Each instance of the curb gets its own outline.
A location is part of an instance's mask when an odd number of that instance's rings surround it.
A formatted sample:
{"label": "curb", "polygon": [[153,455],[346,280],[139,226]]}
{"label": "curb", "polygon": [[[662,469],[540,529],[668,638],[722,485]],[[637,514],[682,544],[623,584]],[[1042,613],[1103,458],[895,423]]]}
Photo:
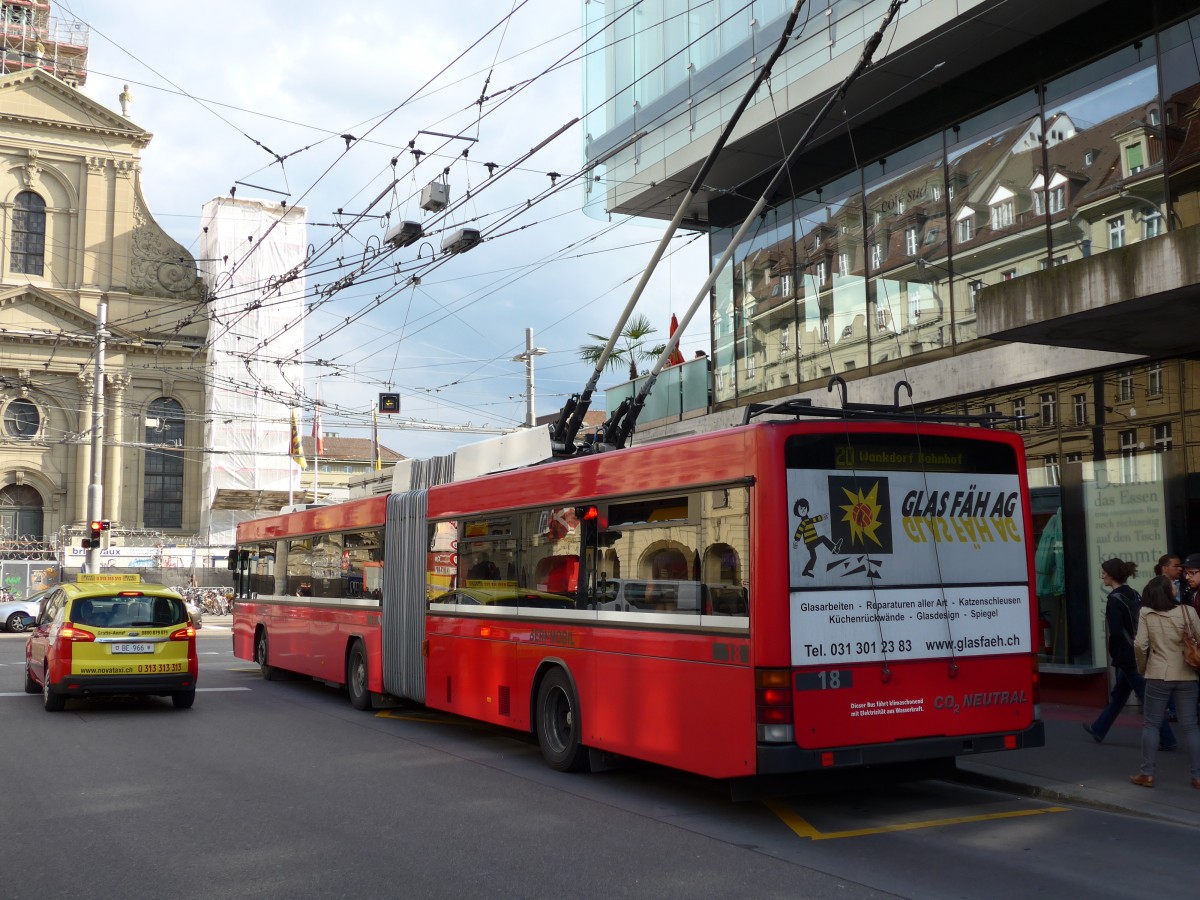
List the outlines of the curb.
{"label": "curb", "polygon": [[1112,801],[1082,786],[1070,786],[1028,775],[1018,778],[1008,775],[960,766],[951,780],[987,789],[1016,794],[1050,802],[1071,804],[1105,812],[1112,812],[1192,827],[1200,827],[1200,815],[1177,812],[1169,807],[1125,804]]}

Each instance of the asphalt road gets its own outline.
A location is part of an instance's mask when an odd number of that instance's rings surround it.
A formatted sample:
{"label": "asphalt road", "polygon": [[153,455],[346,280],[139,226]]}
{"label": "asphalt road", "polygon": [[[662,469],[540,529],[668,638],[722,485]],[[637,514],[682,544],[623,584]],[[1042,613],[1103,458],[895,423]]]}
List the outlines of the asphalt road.
{"label": "asphalt road", "polygon": [[1063,807],[944,781],[923,781],[810,796],[731,802],[723,785],[656,767],[636,764],[604,773],[569,775],[548,770],[531,738],[418,709],[365,713],[353,710],[341,692],[305,679],[264,682],[254,666],[232,657],[228,632],[206,627],[200,634],[201,688],[193,710],[178,710],[159,697],[68,702],[65,713],[45,713],[38,697],[22,693],[23,636],[0,634],[0,756],[7,772],[0,798],[0,832],[5,837],[1,897],[528,897],[1009,897],[1031,893],[1087,898],[1146,895],[1178,885],[1173,862],[1195,837],[1191,829],[1108,813]]}

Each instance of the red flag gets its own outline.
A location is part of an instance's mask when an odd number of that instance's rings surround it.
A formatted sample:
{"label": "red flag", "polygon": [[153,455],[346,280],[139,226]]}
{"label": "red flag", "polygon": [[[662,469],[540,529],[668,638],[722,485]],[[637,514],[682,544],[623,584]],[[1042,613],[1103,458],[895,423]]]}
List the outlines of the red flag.
{"label": "red flag", "polygon": [[[666,366],[678,365],[684,363],[684,358],[677,344],[670,355]],[[672,313],[670,324],[669,337],[673,337],[679,327],[676,315]]]}
{"label": "red flag", "polygon": [[315,406],[312,430],[312,436],[314,444],[314,455],[319,456],[324,456],[324,445],[320,406],[319,401]]}

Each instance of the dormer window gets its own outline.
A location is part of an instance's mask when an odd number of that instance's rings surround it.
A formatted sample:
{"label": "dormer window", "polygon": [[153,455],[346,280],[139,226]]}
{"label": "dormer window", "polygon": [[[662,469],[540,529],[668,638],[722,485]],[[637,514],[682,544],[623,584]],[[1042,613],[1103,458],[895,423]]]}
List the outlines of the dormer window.
{"label": "dormer window", "polygon": [[1096,160],[1097,151],[1090,149],[1084,154],[1084,166],[1091,166]]}
{"label": "dormer window", "polygon": [[991,208],[991,224],[993,228],[998,228],[1011,227],[1015,220],[1013,200],[1010,198],[994,204]]}
{"label": "dormer window", "polygon": [[1144,160],[1144,149],[1142,143],[1137,143],[1126,148],[1126,159],[1128,174],[1136,174],[1142,171],[1145,167]]}

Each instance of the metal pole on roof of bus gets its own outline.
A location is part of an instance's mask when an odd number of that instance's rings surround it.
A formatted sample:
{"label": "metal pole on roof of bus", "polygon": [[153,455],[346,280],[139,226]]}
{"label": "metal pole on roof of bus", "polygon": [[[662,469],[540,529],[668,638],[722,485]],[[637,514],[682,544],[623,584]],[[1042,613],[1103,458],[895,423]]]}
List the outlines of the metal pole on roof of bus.
{"label": "metal pole on roof of bus", "polygon": [[[103,487],[102,480],[103,466],[104,416],[105,397],[104,390],[106,342],[107,294],[98,301],[96,316],[94,376],[92,402],[90,479],[87,491],[87,518],[85,533],[91,538],[90,522],[102,519],[103,514]],[[100,572],[100,547],[89,545],[86,550],[84,570],[93,574]]]}
{"label": "metal pole on roof of bus", "polygon": [[739,245],[791,169],[792,164],[835,103],[843,99],[850,86],[869,66],[886,30],[906,0],[892,0],[882,18],[878,28],[866,43],[858,61],[836,90],[832,92],[788,154],[713,268],[649,373],[645,383],[620,421],[612,423],[615,435],[603,435],[604,444],[621,448],[631,433],[645,401],[657,378],[675,350],[684,331]]}
{"label": "metal pole on roof of bus", "polygon": [[574,442],[590,406],[591,398],[616,344],[651,276],[694,199],[703,187],[703,183],[732,134],[743,113],[771,71],[775,63],[785,50],[805,0],[796,0],[776,47],[754,79],[697,172],[639,280],[594,368],[581,394],[568,400],[552,427],[551,434],[555,452],[569,455],[575,451]]}

